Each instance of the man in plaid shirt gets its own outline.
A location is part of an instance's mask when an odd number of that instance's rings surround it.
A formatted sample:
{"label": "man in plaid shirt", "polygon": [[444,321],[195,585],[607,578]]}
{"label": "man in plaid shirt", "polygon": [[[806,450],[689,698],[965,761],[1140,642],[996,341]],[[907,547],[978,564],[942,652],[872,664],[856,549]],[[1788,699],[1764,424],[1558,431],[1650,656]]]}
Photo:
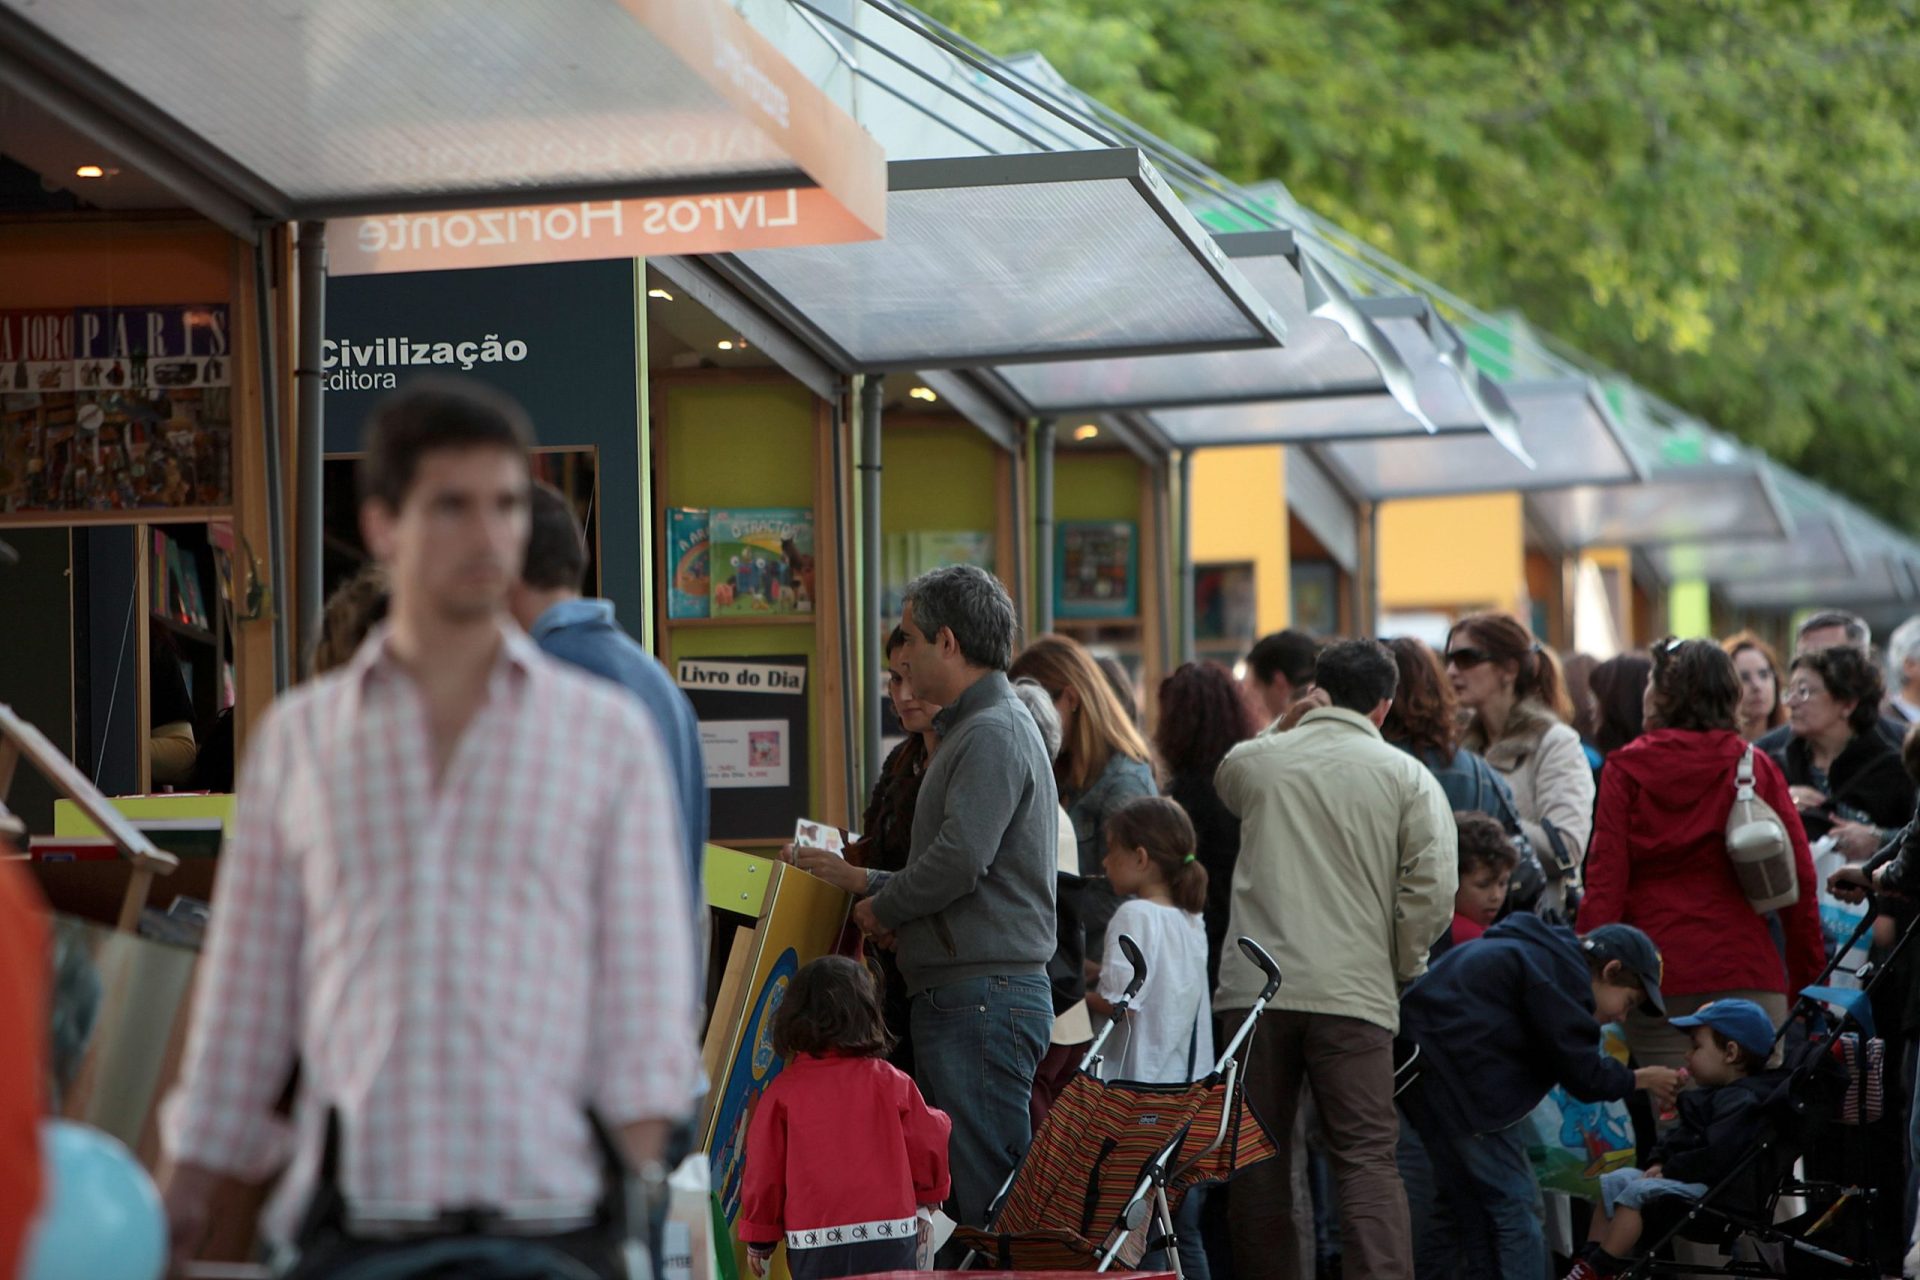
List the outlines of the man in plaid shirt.
{"label": "man in plaid shirt", "polygon": [[[231,845],[223,857],[181,1086],[166,1108],[167,1202],[177,1258],[189,1258],[207,1230],[211,1192],[220,1175],[260,1178],[293,1159],[263,1225],[269,1238],[298,1244],[303,1277],[375,1258],[527,1263],[561,1255],[601,1276],[624,1277],[628,1258],[609,1191],[612,1150],[655,1172],[667,1129],[686,1109],[697,1069],[690,928],[677,808],[665,752],[651,723],[621,690],[548,659],[508,621],[504,605],[527,541],[530,429],[517,406],[471,385],[434,381],[391,398],[371,421],[360,479],[364,539],[391,576],[391,615],[345,668],[283,696],[252,735]],[[272,1112],[297,1057],[303,1074],[291,1134]]]}

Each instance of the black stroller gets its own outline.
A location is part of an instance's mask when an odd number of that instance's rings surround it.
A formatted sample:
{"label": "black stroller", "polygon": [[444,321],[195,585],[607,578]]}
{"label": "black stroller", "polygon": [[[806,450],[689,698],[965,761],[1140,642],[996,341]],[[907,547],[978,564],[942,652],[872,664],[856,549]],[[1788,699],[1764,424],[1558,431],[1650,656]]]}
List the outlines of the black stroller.
{"label": "black stroller", "polygon": [[[1867,935],[1879,913],[1871,892],[1866,914],[1814,984],[1801,994],[1775,1043],[1785,1042],[1778,1086],[1767,1099],[1767,1133],[1697,1202],[1676,1205],[1649,1222],[1642,1255],[1625,1274],[1629,1277],[1715,1275],[1801,1280],[1882,1276],[1882,1266],[1874,1260],[1872,1218],[1878,1200],[1904,1196],[1904,1187],[1874,1187],[1862,1156],[1878,1113],[1879,1051],[1860,1015],[1872,988],[1911,941],[1918,920],[1901,934],[1884,960],[1847,968],[1841,963]],[[1667,1261],[1658,1256],[1677,1238],[1727,1247],[1744,1240],[1755,1257],[1718,1265]],[[1857,978],[1859,992],[1838,993],[1825,986],[1837,971]],[[1777,1222],[1783,1199],[1803,1199],[1807,1211]],[[1801,1177],[1794,1170],[1804,1160],[1809,1171],[1837,1170],[1839,1176]]]}

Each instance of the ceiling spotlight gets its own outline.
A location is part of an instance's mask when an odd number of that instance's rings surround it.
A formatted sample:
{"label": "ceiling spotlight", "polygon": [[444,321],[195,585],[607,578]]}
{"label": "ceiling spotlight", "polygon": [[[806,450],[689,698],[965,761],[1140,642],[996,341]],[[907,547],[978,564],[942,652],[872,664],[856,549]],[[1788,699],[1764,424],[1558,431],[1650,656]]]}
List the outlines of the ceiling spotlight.
{"label": "ceiling spotlight", "polygon": [[909,391],[910,397],[930,403],[937,402],[939,397],[932,389],[922,386],[916,386]]}
{"label": "ceiling spotlight", "polygon": [[722,339],[717,344],[718,349],[724,351],[732,351],[735,347],[735,343],[731,340]]}
{"label": "ceiling spotlight", "polygon": [[1076,427],[1072,434],[1075,441],[1087,441],[1097,438],[1099,434],[1099,426],[1089,423]]}
{"label": "ceiling spotlight", "polygon": [[667,289],[656,287],[648,290],[647,297],[668,302],[674,301],[674,297]]}
{"label": "ceiling spotlight", "polygon": [[75,171],[75,176],[84,179],[100,179],[107,176],[108,170],[99,165],[87,164],[78,167]]}

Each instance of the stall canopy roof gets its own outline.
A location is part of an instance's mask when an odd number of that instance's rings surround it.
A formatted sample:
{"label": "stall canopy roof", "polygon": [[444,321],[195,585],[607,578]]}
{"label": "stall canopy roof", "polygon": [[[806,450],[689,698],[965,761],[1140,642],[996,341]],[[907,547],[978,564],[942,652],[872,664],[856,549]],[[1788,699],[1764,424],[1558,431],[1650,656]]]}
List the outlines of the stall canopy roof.
{"label": "stall canopy roof", "polygon": [[1614,383],[1609,388],[1620,428],[1647,467],[1647,478],[1639,484],[1600,486],[1586,484],[1530,494],[1529,504],[1560,547],[1572,550],[1595,545],[1657,546],[1754,540],[1771,541],[1786,537],[1794,527],[1763,458],[1690,419],[1658,424],[1627,385]]}
{"label": "stall canopy roof", "polygon": [[1785,538],[1681,543],[1647,549],[1648,559],[1665,580],[1698,579],[1717,584],[1830,575],[1845,578],[1861,576],[1864,562],[1843,516],[1839,515],[1829,498],[1788,469],[1769,462],[1764,467],[1789,519],[1790,529]]}
{"label": "stall canopy roof", "polygon": [[1843,527],[1843,537],[1857,552],[1851,573],[1832,563],[1811,569],[1786,564],[1766,578],[1728,582],[1723,588],[1729,601],[1737,607],[1787,610],[1825,604],[1862,607],[1920,599],[1920,554],[1911,540],[1891,529],[1850,502],[1798,477],[1789,483],[1797,499],[1823,503],[1827,513]]}
{"label": "stall canopy roof", "polygon": [[1448,436],[1372,441],[1341,441],[1313,446],[1313,452],[1353,498],[1370,501],[1563,487],[1576,481],[1600,484],[1625,484],[1644,478],[1641,464],[1623,440],[1609,408],[1593,386],[1584,378],[1507,382],[1502,389],[1518,414],[1520,441],[1535,464],[1530,467],[1491,436]]}
{"label": "stall canopy roof", "polygon": [[1276,345],[1285,334],[1283,321],[1178,202],[1138,149],[1118,148],[1093,151],[899,161],[889,164],[888,235],[881,241],[758,251],[716,258],[714,266],[846,372],[874,372]]}
{"label": "stall canopy roof", "polygon": [[458,208],[818,186],[873,235],[885,229],[884,157],[877,143],[730,8],[713,0],[523,0],[506,6],[466,0],[201,0],[185,5],[148,0],[0,0],[0,79],[91,135],[109,152],[157,178],[190,206],[242,236],[260,219],[283,221]]}

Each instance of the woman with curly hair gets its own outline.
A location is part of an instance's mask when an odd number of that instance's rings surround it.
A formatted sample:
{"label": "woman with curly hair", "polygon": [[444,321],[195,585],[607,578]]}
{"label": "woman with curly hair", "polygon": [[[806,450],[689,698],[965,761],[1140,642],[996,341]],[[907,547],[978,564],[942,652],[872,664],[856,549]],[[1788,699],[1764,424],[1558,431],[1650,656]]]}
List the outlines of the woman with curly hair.
{"label": "woman with curly hair", "polygon": [[1850,645],[1799,654],[1791,664],[1786,698],[1792,735],[1778,758],[1810,840],[1830,834],[1851,863],[1868,859],[1913,812],[1915,791],[1896,750],[1878,732],[1879,708],[1885,687],[1878,668],[1864,652]]}
{"label": "woman with curly hair", "polygon": [[1240,686],[1229,671],[1215,662],[1184,664],[1161,682],[1158,697],[1159,716],[1154,743],[1166,773],[1165,794],[1179,803],[1192,820],[1198,838],[1197,859],[1208,873],[1208,888],[1203,913],[1208,949],[1207,967],[1209,990],[1216,986],[1226,933],[1233,875],[1240,847],[1240,821],[1220,802],[1212,779],[1228,751],[1257,733],[1258,721]]}
{"label": "woman with curly hair", "polygon": [[[1713,640],[1668,640],[1655,645],[1645,703],[1645,732],[1607,756],[1585,872],[1587,893],[1577,916],[1580,933],[1617,922],[1636,926],[1652,937],[1664,961],[1663,991],[1669,1015],[1686,1014],[1718,998],[1739,997],[1760,1003],[1777,1025],[1786,1017],[1789,994],[1815,979],[1824,961],[1814,869],[1805,836],[1791,814],[1785,779],[1765,752],[1753,752],[1756,794],[1783,816],[1797,869],[1801,897],[1779,913],[1783,947],[1777,946],[1766,919],[1752,911],[1737,879],[1725,843],[1726,815],[1740,761],[1751,748],[1734,727],[1742,690],[1731,658]],[[1636,1011],[1627,1020],[1628,1040],[1643,1065],[1681,1066],[1689,1043],[1687,1034]]]}

